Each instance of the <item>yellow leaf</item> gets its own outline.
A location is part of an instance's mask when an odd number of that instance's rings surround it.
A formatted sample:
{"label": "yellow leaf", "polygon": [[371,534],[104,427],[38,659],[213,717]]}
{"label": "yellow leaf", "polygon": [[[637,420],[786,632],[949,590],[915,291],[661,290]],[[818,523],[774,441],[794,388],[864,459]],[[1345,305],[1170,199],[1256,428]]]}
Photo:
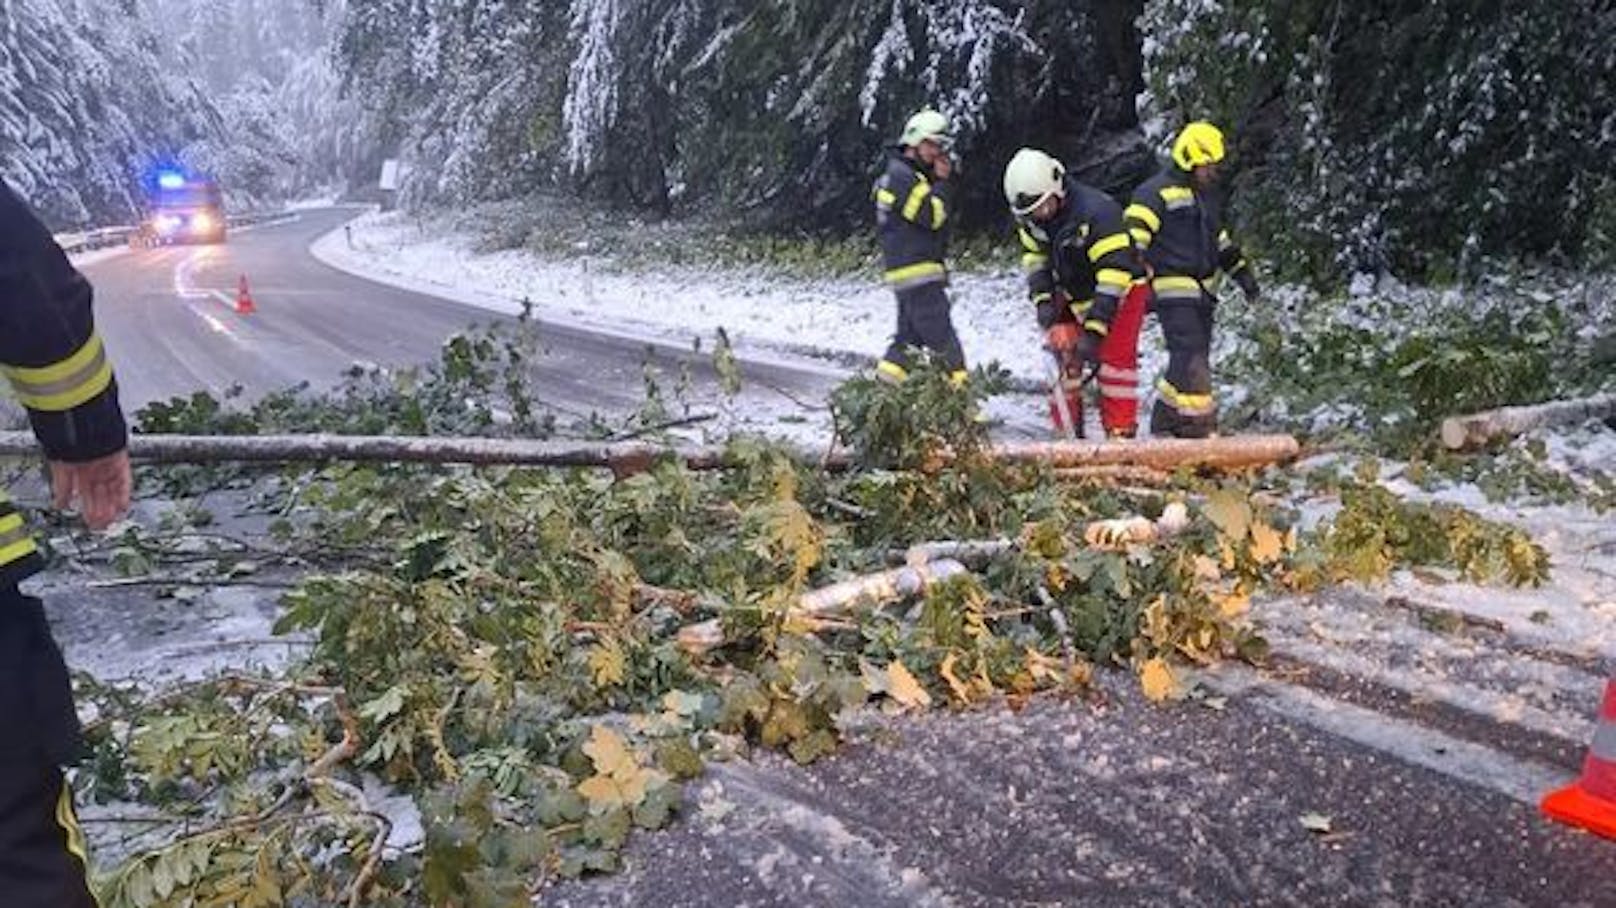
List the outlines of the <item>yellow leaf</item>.
{"label": "yellow leaf", "polygon": [[1164,660],[1158,657],[1148,660],[1140,666],[1139,674],[1144,694],[1154,702],[1160,702],[1178,696],[1179,686],[1170,668]]}
{"label": "yellow leaf", "polygon": [[1071,685],[1077,687],[1085,687],[1091,684],[1093,679],[1093,666],[1089,662],[1074,662],[1068,673],[1068,680]]}
{"label": "yellow leaf", "polygon": [[1260,564],[1269,564],[1280,559],[1285,549],[1285,538],[1275,529],[1263,522],[1252,523],[1250,550],[1252,556]]}
{"label": "yellow leaf", "polygon": [[1045,583],[1053,593],[1065,591],[1069,577],[1068,572],[1056,564],[1052,564],[1047,567],[1045,575]]}
{"label": "yellow leaf", "polygon": [[1025,648],[1024,665],[1027,674],[1035,681],[1039,683],[1059,682],[1061,674],[1061,667],[1056,659],[1029,646]]}
{"label": "yellow leaf", "polygon": [[1220,551],[1220,555],[1221,567],[1225,570],[1232,570],[1236,567],[1237,563],[1236,551],[1230,542],[1227,537],[1220,536],[1218,540]]}
{"label": "yellow leaf", "polygon": [[954,672],[954,667],[957,661],[957,654],[951,651],[945,658],[940,668],[940,675],[948,685],[954,698],[963,705],[971,702],[971,688],[960,680]]}
{"label": "yellow leaf", "polygon": [[613,640],[593,646],[589,651],[588,662],[596,686],[602,688],[622,684],[626,676],[626,659],[620,648]]}
{"label": "yellow leaf", "polygon": [[888,695],[901,705],[920,708],[928,708],[931,704],[931,697],[910,672],[900,661],[895,660],[887,667]]}
{"label": "yellow leaf", "polygon": [[1246,613],[1250,607],[1250,593],[1242,590],[1238,589],[1228,594],[1215,594],[1211,597],[1218,606],[1223,617],[1230,619],[1238,618]]}
{"label": "yellow leaf", "polygon": [[1197,579],[1214,582],[1221,579],[1222,572],[1217,561],[1204,555],[1195,555],[1194,560],[1194,571]]}
{"label": "yellow leaf", "polygon": [[625,768],[636,769],[638,765],[623,739],[616,733],[606,726],[597,724],[592,727],[590,740],[583,745],[583,750],[592,760],[597,772],[603,775],[617,775]]}
{"label": "yellow leaf", "polygon": [[1173,628],[1167,614],[1167,601],[1165,595],[1159,595],[1144,611],[1141,632],[1145,638],[1158,646],[1166,646],[1173,637]]}
{"label": "yellow leaf", "polygon": [[1244,540],[1252,523],[1252,510],[1247,495],[1239,489],[1219,489],[1208,496],[1204,509],[1205,514],[1217,528],[1222,536],[1237,542]]}
{"label": "yellow leaf", "polygon": [[622,789],[611,777],[603,775],[596,775],[579,784],[577,790],[592,806],[602,811],[627,805]]}

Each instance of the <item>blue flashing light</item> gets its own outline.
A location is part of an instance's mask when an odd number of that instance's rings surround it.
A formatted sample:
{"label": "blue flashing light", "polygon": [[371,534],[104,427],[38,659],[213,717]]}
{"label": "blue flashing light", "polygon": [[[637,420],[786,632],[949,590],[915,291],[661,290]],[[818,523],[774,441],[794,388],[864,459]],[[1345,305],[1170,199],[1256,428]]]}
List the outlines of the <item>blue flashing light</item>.
{"label": "blue flashing light", "polygon": [[176,189],[183,188],[186,183],[185,177],[181,174],[176,172],[163,172],[158,175],[158,184],[161,189]]}

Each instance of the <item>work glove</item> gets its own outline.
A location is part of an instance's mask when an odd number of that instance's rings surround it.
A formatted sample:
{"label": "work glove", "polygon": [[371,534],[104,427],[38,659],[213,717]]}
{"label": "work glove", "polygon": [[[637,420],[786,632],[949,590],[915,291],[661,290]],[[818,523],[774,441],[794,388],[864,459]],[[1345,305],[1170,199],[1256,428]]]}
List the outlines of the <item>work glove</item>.
{"label": "work glove", "polygon": [[1037,322],[1041,330],[1048,332],[1056,325],[1061,316],[1063,306],[1057,298],[1051,297],[1038,302],[1036,308]]}
{"label": "work glove", "polygon": [[1064,362],[1074,357],[1081,342],[1083,333],[1075,323],[1061,322],[1051,326],[1045,331],[1045,348]]}
{"label": "work glove", "polygon": [[1103,340],[1101,336],[1091,331],[1084,330],[1078,338],[1075,349],[1075,356],[1079,364],[1083,368],[1097,367],[1100,361],[1100,348]]}
{"label": "work glove", "polygon": [[1248,268],[1239,272],[1235,279],[1249,303],[1256,303],[1260,296],[1260,289],[1254,273]]}

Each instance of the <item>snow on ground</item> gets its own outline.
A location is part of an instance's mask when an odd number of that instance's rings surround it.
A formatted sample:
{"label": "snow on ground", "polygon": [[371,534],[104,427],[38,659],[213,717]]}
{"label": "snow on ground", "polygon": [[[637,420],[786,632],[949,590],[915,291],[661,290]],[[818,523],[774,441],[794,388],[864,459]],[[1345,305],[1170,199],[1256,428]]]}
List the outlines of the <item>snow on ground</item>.
{"label": "snow on ground", "polygon": [[[1460,505],[1486,518],[1519,526],[1547,551],[1551,561],[1551,579],[1540,588],[1515,589],[1460,582],[1443,570],[1398,571],[1384,583],[1368,586],[1350,584],[1305,596],[1278,596],[1254,604],[1253,617],[1279,655],[1487,720],[1582,747],[1589,740],[1605,677],[1616,664],[1616,517],[1583,503],[1545,504],[1520,500],[1492,501],[1473,483],[1446,483],[1432,490],[1408,480],[1404,463],[1382,461],[1379,482],[1407,500]],[[1616,432],[1594,422],[1588,426],[1537,432],[1515,444],[1539,443],[1548,454],[1540,464],[1584,483],[1616,463]],[[1316,519],[1335,509],[1331,500],[1312,499],[1299,503],[1305,516]],[[1348,463],[1328,455],[1297,464],[1297,472],[1329,466],[1351,469]],[[1450,627],[1424,619],[1427,614],[1462,616],[1474,626]],[[1385,723],[1372,717],[1336,717],[1359,731]]]}
{"label": "snow on ground", "polygon": [[[672,265],[659,266],[654,273],[620,269],[584,246],[569,258],[548,257],[524,248],[478,255],[474,237],[397,212],[371,212],[317,242],[312,252],[335,267],[506,313],[518,312],[524,299],[532,302],[541,316],[682,335],[710,336],[723,327],[740,348],[755,346],[876,358],[890,341],[895,313],[893,297],[876,279],[833,278],[810,280],[773,276],[756,269],[719,269]],[[1039,382],[1047,375],[1041,340],[1019,273],[955,274],[951,290],[954,320],[970,363],[997,361],[1019,379]],[[1148,358],[1143,374],[1152,376],[1163,361],[1160,342],[1148,336],[1141,345]]]}

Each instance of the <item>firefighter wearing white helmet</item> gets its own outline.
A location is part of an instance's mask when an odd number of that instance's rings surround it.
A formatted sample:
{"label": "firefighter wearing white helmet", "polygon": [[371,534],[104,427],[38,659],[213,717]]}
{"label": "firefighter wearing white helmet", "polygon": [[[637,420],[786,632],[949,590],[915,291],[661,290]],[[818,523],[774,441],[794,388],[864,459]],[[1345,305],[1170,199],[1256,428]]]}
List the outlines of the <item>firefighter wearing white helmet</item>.
{"label": "firefighter wearing white helmet", "polygon": [[952,172],[950,124],[941,112],[927,108],[908,118],[896,145],[888,150],[884,170],[872,188],[878,236],[884,260],[884,282],[894,291],[898,305],[897,325],[890,346],[878,365],[878,376],[894,382],[907,378],[913,349],[927,349],[947,368],[958,383],[965,378],[965,357],[951,320],[946,261],[947,227],[950,215],[948,180]]}
{"label": "firefighter wearing white helmet", "polygon": [[1137,430],[1137,342],[1147,303],[1142,264],[1125,229],[1122,207],[1108,195],[1069,176],[1060,161],[1037,149],[1023,148],[1014,155],[1005,170],[1003,184],[1006,201],[1016,219],[1029,295],[1057,367],[1051,391],[1051,417],[1057,432],[1081,438],[1083,431],[1082,389],[1086,368],[1094,368],[1099,382],[1101,423],[1109,437],[1131,437]]}
{"label": "firefighter wearing white helmet", "polygon": [[1170,354],[1166,375],[1157,382],[1158,396],[1151,418],[1151,434],[1204,438],[1216,432],[1216,406],[1212,391],[1210,356],[1216,299],[1207,286],[1221,270],[1254,302],[1259,291],[1253,270],[1223,225],[1223,201],[1216,189],[1226,154],[1224,133],[1210,122],[1191,122],[1176,136],[1171,151],[1172,163],[1136,189],[1126,213],[1130,233],[1152,269],[1154,306]]}

